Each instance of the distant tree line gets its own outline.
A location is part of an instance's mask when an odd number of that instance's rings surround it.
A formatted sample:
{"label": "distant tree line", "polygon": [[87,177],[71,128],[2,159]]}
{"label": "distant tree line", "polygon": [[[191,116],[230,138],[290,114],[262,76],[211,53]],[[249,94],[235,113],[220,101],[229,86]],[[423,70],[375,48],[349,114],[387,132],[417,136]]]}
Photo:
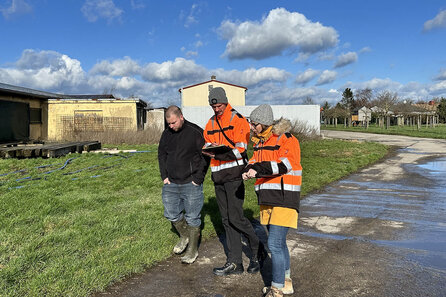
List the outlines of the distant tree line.
{"label": "distant tree line", "polygon": [[[434,127],[439,123],[446,123],[446,98],[433,98],[431,104],[439,103],[436,108],[426,108],[426,106],[433,106],[428,103],[423,101],[415,101],[411,99],[404,98],[399,98],[396,92],[384,91],[375,94],[370,88],[360,89],[353,92],[350,88],[346,88],[342,94],[340,101],[333,107],[326,101],[321,110],[321,118],[326,126],[328,124],[337,125],[341,123],[347,127],[354,125],[361,125],[368,129],[369,122],[374,122],[382,128],[387,128],[391,125],[415,125],[419,128],[424,124],[429,127]],[[352,116],[357,114],[361,110],[363,116],[361,121],[354,121]]]}

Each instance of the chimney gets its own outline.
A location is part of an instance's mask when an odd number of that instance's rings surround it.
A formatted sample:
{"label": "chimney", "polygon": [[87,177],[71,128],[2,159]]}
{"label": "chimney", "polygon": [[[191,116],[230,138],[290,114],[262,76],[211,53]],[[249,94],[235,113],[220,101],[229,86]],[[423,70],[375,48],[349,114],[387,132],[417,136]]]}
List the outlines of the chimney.
{"label": "chimney", "polygon": [[216,76],[214,75],[212,75],[211,78],[211,80],[216,80]]}

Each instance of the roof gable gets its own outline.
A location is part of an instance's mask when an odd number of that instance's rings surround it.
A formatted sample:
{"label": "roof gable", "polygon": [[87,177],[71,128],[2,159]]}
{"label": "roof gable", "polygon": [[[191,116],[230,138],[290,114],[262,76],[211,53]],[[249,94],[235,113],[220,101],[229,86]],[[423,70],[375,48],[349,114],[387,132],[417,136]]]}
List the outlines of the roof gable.
{"label": "roof gable", "polygon": [[223,84],[240,88],[244,89],[246,92],[247,88],[245,87],[233,84],[220,81],[213,79],[211,79],[211,80],[196,84],[184,87],[179,89],[178,91],[181,93],[182,90],[185,89],[198,86],[200,85],[207,84],[213,82],[217,82]]}

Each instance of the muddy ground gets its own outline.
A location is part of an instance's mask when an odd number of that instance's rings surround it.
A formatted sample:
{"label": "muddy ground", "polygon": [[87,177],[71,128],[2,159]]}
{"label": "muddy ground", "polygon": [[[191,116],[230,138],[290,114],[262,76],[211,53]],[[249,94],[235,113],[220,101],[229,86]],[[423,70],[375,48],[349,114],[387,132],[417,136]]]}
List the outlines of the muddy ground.
{"label": "muddy ground", "polygon": [[[377,135],[331,131],[322,131],[325,137],[358,140],[371,140],[397,146],[397,150],[385,160],[330,185],[319,192],[303,198],[298,230],[288,233],[288,244],[291,255],[291,267],[295,293],[291,296],[446,296],[446,141],[383,135]],[[174,256],[141,274],[133,276],[111,286],[106,291],[93,296],[179,296],[202,297],[262,296],[261,288],[271,282],[269,257],[265,262],[260,274],[251,275],[247,273],[238,276],[220,277],[212,275],[212,268],[224,264],[226,258],[224,254],[224,238],[218,238],[201,243],[198,260],[193,265],[182,265],[178,256]],[[265,243],[267,234],[257,222],[252,222],[259,236]],[[248,264],[248,257],[244,257],[245,268]]]}

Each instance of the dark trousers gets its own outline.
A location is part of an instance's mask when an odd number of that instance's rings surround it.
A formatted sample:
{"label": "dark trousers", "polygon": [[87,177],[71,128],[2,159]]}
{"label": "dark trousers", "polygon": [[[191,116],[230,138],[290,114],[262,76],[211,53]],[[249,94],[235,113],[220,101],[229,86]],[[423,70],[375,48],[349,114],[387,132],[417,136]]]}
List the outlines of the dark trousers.
{"label": "dark trousers", "polygon": [[253,255],[257,255],[259,247],[259,240],[250,221],[243,215],[244,191],[244,184],[242,180],[233,181],[222,184],[215,184],[215,192],[218,205],[226,235],[226,239],[228,251],[228,262],[240,264],[242,263],[242,251],[241,234],[243,234],[248,240]]}

